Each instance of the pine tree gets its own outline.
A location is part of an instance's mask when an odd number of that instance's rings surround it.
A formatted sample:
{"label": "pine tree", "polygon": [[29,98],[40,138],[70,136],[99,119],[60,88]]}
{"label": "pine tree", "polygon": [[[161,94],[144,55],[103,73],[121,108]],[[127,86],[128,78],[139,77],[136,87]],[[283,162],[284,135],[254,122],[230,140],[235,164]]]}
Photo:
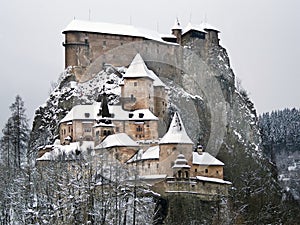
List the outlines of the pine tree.
{"label": "pine tree", "polygon": [[3,137],[9,138],[10,142],[11,140],[11,145],[12,149],[5,149],[3,150],[7,152],[10,151],[10,158],[13,159],[14,167],[20,169],[21,167],[22,162],[26,162],[27,154],[27,147],[29,135],[29,131],[28,120],[25,113],[24,101],[22,99],[18,94],[15,99],[15,101],[10,107],[11,112],[11,116],[9,119],[8,126],[6,127],[7,133],[5,136],[5,132]]}

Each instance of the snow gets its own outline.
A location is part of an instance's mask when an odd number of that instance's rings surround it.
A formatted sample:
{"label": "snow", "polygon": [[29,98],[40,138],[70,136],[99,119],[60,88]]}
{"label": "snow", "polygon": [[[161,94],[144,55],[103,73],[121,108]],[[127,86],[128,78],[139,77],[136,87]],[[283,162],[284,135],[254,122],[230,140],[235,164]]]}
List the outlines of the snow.
{"label": "snow", "polygon": [[215,178],[200,176],[196,176],[197,179],[201,181],[211,182],[223,184],[227,184],[231,185],[232,183],[228,181],[224,181],[223,179]]}
{"label": "snow", "polygon": [[97,149],[102,149],[114,147],[125,147],[123,146],[132,147],[136,147],[140,146],[125,133],[117,133],[119,134],[115,134],[107,136],[99,145],[94,148]]}
{"label": "snow", "polygon": [[182,28],[178,19],[176,19],[174,23],[174,24],[171,29],[174,30],[178,29],[176,30],[182,30]]}
{"label": "snow", "polygon": [[190,30],[194,30],[199,31],[205,33],[207,33],[206,29],[207,30],[213,30],[219,32],[219,30],[209,24],[205,22],[202,22],[200,25],[192,24],[190,21],[187,26],[184,29],[183,34],[184,34],[190,31]]}
{"label": "snow", "polygon": [[158,145],[150,147],[146,150],[140,149],[132,158],[127,161],[127,163],[130,163],[135,162],[140,160],[144,160],[159,159],[159,152],[160,150]]}
{"label": "snow", "polygon": [[124,78],[136,78],[145,77],[153,80],[151,76],[150,70],[147,67],[144,61],[139,53],[137,53],[127,70],[125,74],[124,73]]}
{"label": "snow", "polygon": [[295,162],[294,165],[290,166],[288,166],[288,171],[296,171],[297,170],[297,166]]}
{"label": "snow", "polygon": [[96,33],[111,34],[128,36],[139,37],[164,43],[168,44],[172,44],[162,40],[158,32],[151,30],[148,29],[135,27],[131,25],[117,24],[110,23],[96,22],[80,20],[72,20],[63,31],[63,33],[74,31],[92,32]]}
{"label": "snow", "polygon": [[194,30],[199,31],[204,33],[208,33],[205,31],[204,32],[204,27],[200,25],[196,25],[191,23],[190,21],[188,24],[184,29],[183,34],[184,34],[190,31],[190,30]]}
{"label": "snow", "polygon": [[76,158],[76,151],[85,152],[89,149],[93,149],[94,147],[94,142],[92,141],[83,141],[80,145],[80,142],[75,142],[71,143],[68,145],[55,145],[53,146],[53,150],[49,152],[47,152],[42,156],[39,158],[37,158],[37,161],[43,161],[56,160],[63,156],[67,158],[65,159],[72,159]]}
{"label": "snow", "polygon": [[145,77],[153,80],[153,86],[159,86],[166,87],[166,86],[158,77],[153,71],[148,69],[143,59],[139,53],[137,53],[127,70],[125,74],[124,73],[124,78],[136,78]]}
{"label": "snow", "polygon": [[177,157],[177,160],[176,158],[173,168],[172,166],[173,170],[175,168],[185,168],[189,169],[191,167],[187,164],[187,160],[186,160],[184,155],[183,154],[179,154]]}
{"label": "snow", "polygon": [[193,164],[202,165],[216,165],[224,166],[224,163],[214,157],[207,152],[202,152],[202,154],[196,153],[198,152],[193,152]]}
{"label": "snow", "polygon": [[[131,121],[143,121],[158,120],[158,118],[148,109],[141,109],[133,111],[127,111],[123,110],[121,105],[108,105],[109,111],[112,114],[114,114],[114,118],[108,118],[113,121],[126,121],[124,120]],[[99,103],[96,103],[92,105],[80,105],[74,106],[71,110],[60,122],[60,123],[73,121],[74,120],[78,120],[85,121],[82,123],[90,123],[95,122],[96,119],[100,119],[103,117],[98,117],[97,114],[99,113],[100,105]],[[87,114],[89,114],[89,116],[87,119]],[[129,115],[130,114],[133,116],[129,117]],[[144,115],[141,118],[140,115]]]}
{"label": "snow", "polygon": [[165,179],[167,176],[167,174],[154,174],[152,175],[146,175],[140,176],[140,179],[146,180],[155,179]]}
{"label": "snow", "polygon": [[93,104],[95,105],[80,105],[74,106],[71,110],[60,122],[61,123],[65,122],[69,122],[73,120],[83,120],[88,121],[86,120],[92,121],[95,119],[95,115],[98,113],[97,110],[101,106]]}
{"label": "snow", "polygon": [[178,113],[176,111],[167,132],[160,141],[159,143],[162,144],[174,143],[175,144],[193,144],[192,140],[189,137],[186,132],[182,121]]}

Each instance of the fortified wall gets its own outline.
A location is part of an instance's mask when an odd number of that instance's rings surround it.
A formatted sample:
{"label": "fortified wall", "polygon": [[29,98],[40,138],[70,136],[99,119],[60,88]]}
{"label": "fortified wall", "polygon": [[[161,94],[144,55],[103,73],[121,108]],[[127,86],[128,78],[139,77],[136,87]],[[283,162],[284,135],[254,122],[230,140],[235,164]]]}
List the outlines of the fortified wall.
{"label": "fortified wall", "polygon": [[127,66],[138,52],[141,54],[148,67],[157,74],[169,78],[176,81],[180,81],[180,77],[182,73],[184,56],[183,55],[183,49],[187,47],[195,51],[204,61],[208,50],[212,46],[219,45],[218,30],[208,25],[203,25],[196,26],[189,23],[187,27],[183,29],[177,20],[171,30],[171,34],[162,35],[154,31],[127,25],[103,23],[99,23],[88,21],[73,20],[63,31],[65,38],[63,45],[65,48],[65,67],[72,67],[78,81],[83,82],[88,80],[102,70],[104,65],[107,63],[117,66]]}

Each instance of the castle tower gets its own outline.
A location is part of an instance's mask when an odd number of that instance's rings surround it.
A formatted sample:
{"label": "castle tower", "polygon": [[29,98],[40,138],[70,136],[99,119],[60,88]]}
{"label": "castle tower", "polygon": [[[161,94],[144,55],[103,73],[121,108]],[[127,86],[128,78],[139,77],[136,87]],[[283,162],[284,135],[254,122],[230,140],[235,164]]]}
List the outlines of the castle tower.
{"label": "castle tower", "polygon": [[145,64],[140,54],[137,54],[131,63],[124,76],[124,83],[121,87],[122,99],[121,99],[124,109],[127,110],[148,109],[152,112],[154,112],[154,90],[153,83],[154,79],[153,79],[150,71]]}
{"label": "castle tower", "polygon": [[202,23],[201,25],[203,28],[206,33],[207,31],[206,38],[206,39],[210,45],[219,45],[219,39],[218,35],[220,32],[219,30],[212,26],[206,23]]}
{"label": "castle tower", "polygon": [[176,42],[180,45],[181,45],[182,33],[182,28],[178,19],[178,17],[175,21],[175,22],[171,30],[173,35],[176,36]]}
{"label": "castle tower", "polygon": [[174,115],[168,130],[159,143],[160,150],[159,157],[160,162],[159,163],[159,167],[160,173],[164,174],[165,173],[172,177],[173,174],[172,168],[178,155],[179,154],[183,154],[188,161],[189,165],[192,162],[193,144],[192,140],[189,137],[186,132],[182,121],[177,111]]}

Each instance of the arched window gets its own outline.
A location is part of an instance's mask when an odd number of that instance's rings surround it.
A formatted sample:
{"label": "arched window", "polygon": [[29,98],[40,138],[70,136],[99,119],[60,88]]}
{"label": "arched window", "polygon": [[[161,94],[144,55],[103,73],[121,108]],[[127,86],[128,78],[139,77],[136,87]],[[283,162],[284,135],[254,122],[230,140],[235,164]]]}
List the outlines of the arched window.
{"label": "arched window", "polygon": [[179,169],[178,174],[178,178],[181,178],[182,174],[182,173]]}
{"label": "arched window", "polygon": [[189,176],[189,172],[187,171],[185,171],[185,177],[188,178]]}

